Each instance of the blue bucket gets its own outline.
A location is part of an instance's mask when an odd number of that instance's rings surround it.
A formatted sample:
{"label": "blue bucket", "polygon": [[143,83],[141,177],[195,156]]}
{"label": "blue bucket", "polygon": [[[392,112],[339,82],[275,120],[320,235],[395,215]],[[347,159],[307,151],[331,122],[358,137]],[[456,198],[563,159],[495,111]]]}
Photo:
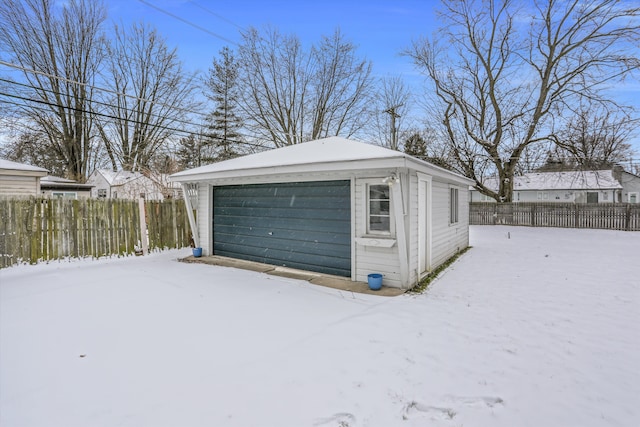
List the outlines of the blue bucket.
{"label": "blue bucket", "polygon": [[383,278],[382,274],[377,273],[373,273],[368,275],[368,284],[370,289],[373,290],[380,290],[382,285],[382,278]]}
{"label": "blue bucket", "polygon": [[194,258],[195,257],[201,257],[202,255],[202,248],[200,247],[196,248],[192,248]]}

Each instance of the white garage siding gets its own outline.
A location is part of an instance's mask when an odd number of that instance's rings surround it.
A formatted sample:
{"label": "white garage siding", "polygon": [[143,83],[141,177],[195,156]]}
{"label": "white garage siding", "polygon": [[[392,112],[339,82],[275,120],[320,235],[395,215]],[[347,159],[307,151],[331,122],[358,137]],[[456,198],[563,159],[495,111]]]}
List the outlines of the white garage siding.
{"label": "white garage siding", "polygon": [[[457,252],[468,246],[468,186],[472,184],[470,180],[396,151],[338,137],[318,140],[258,153],[205,166],[173,175],[173,179],[182,183],[199,182],[198,219],[197,229],[204,255],[212,254],[213,186],[315,181],[351,180],[351,217],[352,243],[351,276],[353,280],[366,282],[369,273],[380,273],[384,275],[383,286],[409,288],[416,284],[425,269],[433,270]],[[386,236],[374,231],[367,235],[368,209],[367,184],[380,185],[384,183],[390,184],[390,219],[395,228]],[[451,185],[458,189],[458,223],[450,224],[449,198]],[[378,203],[387,203],[385,195]]]}
{"label": "white garage siding", "polygon": [[409,277],[410,283],[414,284],[418,283],[420,272],[418,271],[419,267],[419,250],[418,221],[422,220],[426,222],[426,218],[422,219],[418,218],[418,177],[415,173],[408,176],[408,189],[407,193],[409,209],[406,228],[409,232],[409,251],[408,253],[412,255],[409,258]]}
{"label": "white garage siding", "polygon": [[[355,188],[355,234],[356,238],[355,253],[356,266],[355,273],[355,280],[366,282],[368,274],[373,273],[379,273],[383,275],[383,285],[393,287],[402,287],[398,246],[398,242],[396,236],[392,237],[371,237],[372,242],[363,244],[359,238],[367,238],[366,232],[367,214],[367,197],[366,193],[367,185],[372,179],[382,181],[387,174],[380,173],[376,176],[370,177],[366,179],[356,179]],[[395,240],[395,244],[391,247],[382,247],[373,245],[377,242],[381,242],[391,240]]]}
{"label": "white garage siding", "polygon": [[[433,226],[432,235],[432,269],[436,268],[457,252],[467,247],[469,242],[468,227],[468,189],[463,186],[456,186],[433,180],[433,191],[432,222]],[[459,201],[458,222],[455,224],[450,224],[450,188],[458,188]]]}

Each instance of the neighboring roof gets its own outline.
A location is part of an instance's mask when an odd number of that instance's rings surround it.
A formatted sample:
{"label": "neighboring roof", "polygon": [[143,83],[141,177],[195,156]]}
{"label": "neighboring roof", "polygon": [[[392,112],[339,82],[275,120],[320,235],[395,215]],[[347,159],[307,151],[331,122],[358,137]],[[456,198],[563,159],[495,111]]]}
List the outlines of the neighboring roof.
{"label": "neighboring roof", "polygon": [[0,169],[16,171],[27,172],[34,172],[40,174],[46,175],[49,171],[46,169],[30,165],[16,162],[0,158]]}
{"label": "neighboring roof", "polygon": [[76,183],[78,182],[70,179],[68,179],[49,175],[47,176],[46,176],[41,179],[41,183]]}
{"label": "neighboring roof", "polygon": [[41,189],[68,189],[85,190],[89,190],[94,187],[94,185],[88,184],[81,184],[76,181],[59,177],[51,176],[46,176],[41,179]]}
{"label": "neighboring roof", "polygon": [[[331,137],[283,147],[215,163],[184,171],[171,175],[171,180],[182,181],[216,178],[224,176],[239,175],[244,171],[257,170],[264,174],[275,173],[284,173],[297,167],[325,164],[350,163],[352,168],[364,167],[363,161],[396,160],[398,164],[388,166],[398,166],[402,163],[410,162],[431,168],[449,176],[454,176],[465,181],[470,182],[467,178],[426,162],[412,157],[404,153],[377,146],[340,137]],[[352,162],[360,162],[354,166]],[[332,170],[328,166],[325,170]]]}
{"label": "neighboring roof", "polygon": [[[555,172],[546,172],[528,173],[521,176],[514,177],[514,191],[540,190],[590,190],[621,189],[622,187],[618,181],[613,178],[611,170],[601,170],[599,171],[577,171]],[[496,191],[498,187],[497,177],[485,179],[484,185],[493,190]]]}
{"label": "neighboring roof", "polygon": [[119,186],[131,181],[140,178],[145,176],[139,172],[121,171],[116,172],[106,169],[98,169],[97,172],[101,174],[109,184],[111,186]]}

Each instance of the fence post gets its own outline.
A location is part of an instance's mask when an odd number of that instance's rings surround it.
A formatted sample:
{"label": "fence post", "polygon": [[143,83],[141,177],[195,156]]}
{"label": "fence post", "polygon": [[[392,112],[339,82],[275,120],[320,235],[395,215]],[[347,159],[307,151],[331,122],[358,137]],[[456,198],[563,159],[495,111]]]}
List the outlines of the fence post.
{"label": "fence post", "polygon": [[145,209],[145,200],[142,194],[139,200],[139,212],[140,218],[141,236],[141,240],[143,255],[148,255],[148,248],[147,227]]}
{"label": "fence post", "polygon": [[536,206],[537,205],[533,204],[531,206],[531,225],[532,227],[536,227]]}
{"label": "fence post", "polygon": [[626,231],[630,231],[631,229],[631,205],[629,204],[626,205],[625,220],[625,229]]}

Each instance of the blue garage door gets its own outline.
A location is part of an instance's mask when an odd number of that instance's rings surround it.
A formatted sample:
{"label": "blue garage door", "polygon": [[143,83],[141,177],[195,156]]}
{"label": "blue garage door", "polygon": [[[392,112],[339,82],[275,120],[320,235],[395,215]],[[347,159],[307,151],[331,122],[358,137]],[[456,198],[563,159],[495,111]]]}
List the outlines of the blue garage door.
{"label": "blue garage door", "polygon": [[213,242],[214,254],[224,256],[330,274],[351,277],[351,224],[350,181],[325,181],[319,182],[263,184],[213,187]]}

